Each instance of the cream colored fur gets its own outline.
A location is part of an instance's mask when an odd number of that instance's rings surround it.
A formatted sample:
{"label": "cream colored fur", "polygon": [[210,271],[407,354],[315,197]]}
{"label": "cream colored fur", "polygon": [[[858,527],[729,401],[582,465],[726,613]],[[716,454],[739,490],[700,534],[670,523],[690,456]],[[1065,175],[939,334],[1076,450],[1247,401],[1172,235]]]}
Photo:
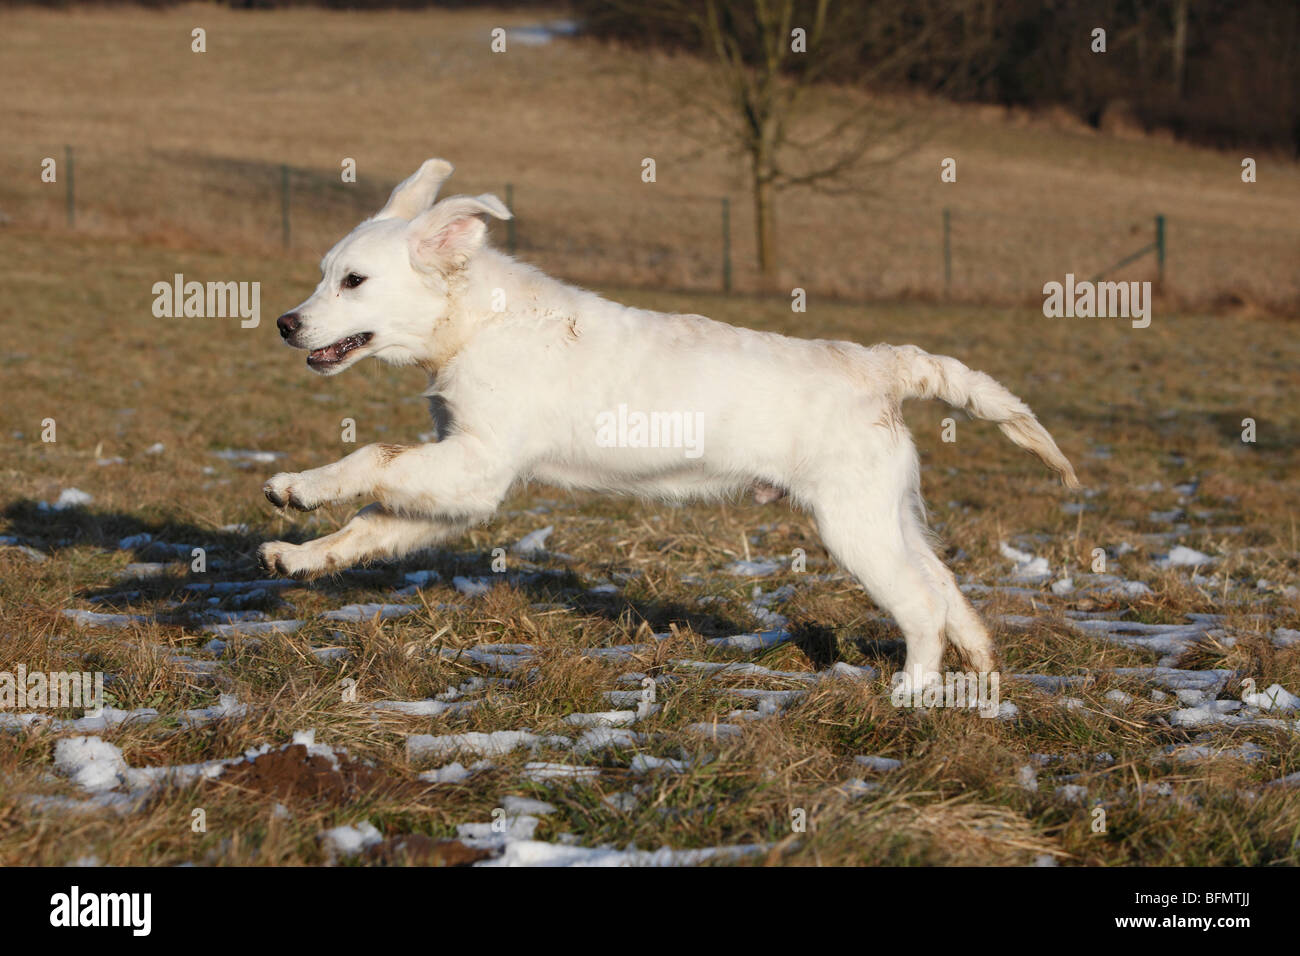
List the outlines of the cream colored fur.
{"label": "cream colored fur", "polygon": [[[671,315],[623,306],[566,284],[486,246],[483,215],[510,216],[496,197],[434,199],[452,166],[433,159],[395,190],[384,210],[352,231],[324,257],[320,286],[292,315],[290,344],[329,359],[334,343],[369,340],[320,372],[333,375],[365,357],[425,367],[444,432],[436,442],[413,446],[370,445],[326,467],[271,477],[264,491],[276,505],[308,510],[325,503],[374,500],[339,532],[301,545],[272,541],[260,549],[264,565],[283,574],[312,576],[438,544],[492,515],[513,486],[524,481],[674,500],[718,498],[754,489],[762,501],[783,493],[812,514],[828,550],[898,622],[906,641],[908,681],[929,680],[940,671],[945,637],[981,672],[994,668],[993,649],[985,628],[932,548],[923,518],[917,454],[898,407],[908,398],[937,398],[998,424],[1010,440],[1037,455],[1070,486],[1077,484],[1070,464],[1026,405],[991,378],[956,361],[914,348],[799,339],[725,325],[697,315]],[[698,456],[680,447],[640,447],[631,430],[611,445],[608,425],[622,411],[699,424]]]}

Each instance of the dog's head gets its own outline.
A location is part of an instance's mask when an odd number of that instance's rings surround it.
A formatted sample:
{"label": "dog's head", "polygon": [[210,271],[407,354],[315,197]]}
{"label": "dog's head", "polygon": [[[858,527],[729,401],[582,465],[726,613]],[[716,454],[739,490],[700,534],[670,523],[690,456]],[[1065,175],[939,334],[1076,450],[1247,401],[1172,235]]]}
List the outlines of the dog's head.
{"label": "dog's head", "polygon": [[434,203],[439,189],[454,169],[445,159],[427,160],[416,173],[395,188],[383,209],[344,237],[321,261],[322,282],[307,300],[276,320],[281,336],[291,347],[308,350],[307,366],[323,375],[335,374],[369,355],[395,365],[436,362],[439,357],[436,333],[450,312],[449,292],[457,275],[485,243],[487,226],[480,217],[485,214],[508,220],[512,214],[496,196],[485,194],[478,197],[456,196]]}

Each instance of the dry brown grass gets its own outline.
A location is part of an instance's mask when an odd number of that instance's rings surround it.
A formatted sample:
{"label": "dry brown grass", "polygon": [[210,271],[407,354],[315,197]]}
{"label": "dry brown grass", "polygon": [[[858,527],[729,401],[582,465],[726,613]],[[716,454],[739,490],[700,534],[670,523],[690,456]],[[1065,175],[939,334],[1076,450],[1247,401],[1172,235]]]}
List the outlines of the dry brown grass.
{"label": "dry brown grass", "polygon": [[[753,863],[1022,864],[1047,855],[1067,864],[1296,864],[1296,791],[1263,786],[1300,764],[1295,732],[1255,727],[1213,733],[1213,746],[1259,745],[1262,759],[1174,763],[1163,749],[1197,737],[1164,722],[1173,704],[1147,701],[1149,686],[1106,669],[1152,662],[1152,655],[1082,636],[1064,624],[1066,607],[1154,622],[1182,622],[1188,612],[1225,612],[1233,644],[1206,638],[1183,654],[1183,666],[1235,668],[1258,683],[1300,688],[1300,650],[1273,647],[1272,627],[1300,627],[1297,599],[1253,589],[1255,579],[1297,584],[1295,437],[1300,426],[1288,389],[1298,350],[1284,320],[1261,318],[1246,327],[1199,315],[1160,316],[1142,332],[1119,323],[1045,320],[1038,311],[902,306],[865,310],[816,302],[808,315],[792,315],[783,301],[620,292],[621,299],[805,335],[916,342],[989,371],[1029,400],[1079,467],[1087,511],[1068,515],[1051,480],[986,425],[961,421],[956,445],[938,441],[941,406],[909,406],[935,519],[963,577],[992,584],[1009,571],[996,543],[1016,539],[1059,567],[1084,568],[1093,547],[1133,543],[1121,572],[1153,587],[1148,599],[993,595],[982,611],[1033,615],[1030,629],[995,627],[1006,673],[1091,674],[1096,683],[1067,692],[1085,702],[1078,711],[1019,681],[1003,686],[1022,714],[1012,723],[949,710],[915,712],[890,706],[884,682],[753,680],[679,670],[674,659],[751,660],[778,671],[813,672],[838,659],[890,673],[898,661],[897,633],[848,580],[784,573],[758,583],[797,587],[785,608],[800,639],[758,655],[716,651],[703,641],[755,627],[746,603],[753,582],[719,573],[733,559],[807,551],[811,573],[833,571],[806,517],[782,507],[734,503],[673,508],[530,488],[511,498],[500,518],[446,551],[294,588],[252,606],[310,621],[295,634],[234,642],[222,659],[205,652],[183,566],[143,582],[140,596],[95,605],[89,598],[123,590],[116,573],[147,553],[120,550],[118,539],[139,532],[210,548],[211,578],[256,578],[252,550],[264,538],[319,534],[348,517],[342,508],[289,519],[272,512],[257,490],[269,466],[239,467],[209,454],[224,447],[284,451],[279,467],[305,468],[344,453],[338,422],[355,417],[359,441],[407,439],[428,428],[419,375],[365,365],[327,384],[309,375],[267,328],[242,331],[234,320],[153,319],[148,287],[170,273],[262,277],[267,315],[308,290],[310,270],[257,257],[15,230],[0,234],[4,327],[16,347],[4,357],[4,533],[49,555],[38,564],[15,548],[0,548],[0,627],[6,659],[34,670],[89,669],[109,672],[114,706],[158,708],[164,720],[106,733],[135,767],[227,758],[309,728],[379,774],[365,794],[280,797],[231,778],[158,790],[131,813],[30,807],[32,794],[83,800],[78,788],[49,771],[57,732],[0,733],[0,862],[60,864],[88,855],[107,863],[324,863],[330,856],[317,837],[324,828],[369,819],[393,840],[411,833],[443,841],[463,822],[486,822],[507,793],[541,796],[558,808],[539,825],[538,839],[648,848],[770,843]],[[685,774],[633,774],[626,748],[577,757],[564,747],[512,752],[464,784],[424,785],[416,774],[441,762],[407,757],[405,734],[520,729],[576,736],[565,715],[608,709],[604,696],[628,670],[678,677],[660,687],[661,712],[635,729],[649,735],[636,752],[694,762]],[[499,642],[536,646],[535,675],[512,689],[490,688],[479,709],[435,718],[369,713],[368,701],[426,698],[489,670],[436,652]],[[1173,506],[1175,495],[1142,487],[1202,479],[1179,540],[1218,555],[1237,585],[1225,593],[1151,563],[1166,545],[1142,535],[1168,529],[1150,513]],[[538,578],[512,578],[479,600],[464,599],[447,584],[453,574],[488,575],[490,552],[547,523],[556,527]],[[314,615],[350,601],[385,600],[415,567],[437,567],[444,579],[417,594],[426,609],[394,622],[330,625]],[[748,723],[740,738],[714,741],[689,729],[747,704],[731,687],[810,690],[779,717]],[[158,620],[119,631],[80,631],[58,612],[66,606],[147,613]],[[250,705],[248,716],[185,732],[174,715],[212,702],[220,691]],[[536,784],[520,775],[529,760],[585,763],[602,769],[596,781]],[[586,658],[588,649],[649,640],[650,632],[672,635],[626,662]],[[89,509],[46,514],[34,506],[73,485],[96,496]],[[1038,770],[1039,792],[1019,788],[1015,773],[1038,752],[1059,758]],[[859,753],[900,758],[900,770],[876,775],[853,763]],[[215,675],[197,678],[166,652],[219,663]],[[1088,802],[1074,805],[1053,792],[1066,781],[1087,787]],[[430,860],[394,845],[367,862]],[[348,659],[326,664],[309,653],[317,646],[344,647]],[[601,797],[636,789],[635,809],[616,810]],[[1260,422],[1256,446],[1238,441],[1244,416]],[[1117,687],[1139,699],[1118,710],[1103,695]],[[844,790],[854,776],[882,785],[864,796]],[[1091,807],[1107,807],[1108,832],[1092,832]],[[39,422],[58,420],[58,443],[40,442]],[[193,808],[207,810],[207,833],[190,831]],[[358,704],[341,700],[341,679],[356,680]],[[601,598],[586,589],[609,579],[620,593]],[[791,832],[794,810],[807,813],[807,833]]]}
{"label": "dry brown grass", "polygon": [[[457,825],[488,820],[508,793],[552,801],[537,838],[647,848],[768,843],[754,864],[1023,864],[1045,856],[1070,865],[1299,863],[1296,789],[1265,785],[1300,768],[1296,731],[1259,726],[1210,732],[1209,746],[1258,745],[1261,758],[1175,762],[1166,749],[1197,741],[1141,681],[1110,669],[1153,663],[1155,655],[1089,637],[1068,626],[1067,609],[1160,624],[1221,612],[1228,641],[1207,635],[1180,655],[1180,666],[1235,670],[1223,695],[1239,695],[1244,678],[1300,691],[1300,648],[1273,645],[1274,627],[1300,628],[1297,514],[1295,375],[1300,349],[1284,312],[1299,290],[1300,169],[1264,156],[1258,185],[1240,184],[1237,158],[1149,138],[1115,140],[1058,121],[900,98],[887,103],[935,131],[910,160],[883,170],[859,198],[785,200],[786,284],[811,291],[809,313],[792,314],[787,300],[610,289],[622,301],[804,336],[915,343],[991,373],[1032,405],[1079,469],[1084,510],[1067,514],[1059,488],[988,426],[960,419],[956,444],[939,441],[942,406],[909,406],[934,521],[963,580],[994,584],[1010,572],[997,543],[1013,540],[1064,570],[1086,570],[1093,548],[1132,544],[1119,572],[1151,586],[1146,598],[992,592],[981,612],[1030,616],[1028,628],[994,624],[1005,672],[1091,677],[1068,691],[1080,709],[1009,676],[1002,692],[1021,709],[1015,722],[891,706],[885,681],[754,679],[684,670],[674,660],[742,661],[807,674],[840,660],[890,674],[901,655],[897,631],[830,563],[805,515],[741,502],[671,508],[530,487],[511,497],[499,519],[444,551],[264,595],[247,606],[309,622],[294,634],[232,640],[224,657],[207,652],[191,581],[257,578],[252,553],[266,538],[319,536],[349,517],[342,507],[289,518],[272,511],[258,491],[269,470],[310,468],[353,449],[339,439],[342,418],[356,419],[358,442],[408,440],[429,429],[421,374],[363,365],[327,383],[311,376],[268,327],[243,331],[235,320],[153,318],[151,284],[173,276],[261,281],[264,317],[300,300],[315,283],[314,258],[425,156],[442,153],[458,164],[457,190],[517,188],[521,251],[544,267],[592,281],[698,286],[715,282],[716,203],[663,197],[743,195],[737,169],[657,119],[673,112],[645,71],[697,69],[576,42],[488,54],[486,30],[535,18],[473,12],[244,14],[202,5],[159,13],[125,10],[0,12],[0,78],[24,94],[2,103],[0,209],[14,217],[0,232],[1,531],[47,557],[0,545],[0,669],[106,671],[113,706],[157,708],[161,720],[106,732],[134,768],[229,758],[305,729],[349,752],[360,791],[277,792],[247,773],[156,790],[122,814],[84,804],[86,794],[50,769],[59,730],[0,731],[0,863],[324,864],[321,830],[368,819],[391,841],[364,862],[454,862]],[[1019,301],[1067,271],[1086,272],[1142,243],[1154,212],[1170,215],[1170,287],[1145,331],[1121,321],[1045,320],[1037,308],[910,304],[854,308],[826,296],[938,293],[940,209],[954,207],[956,292]],[[661,711],[641,724],[637,753],[692,762],[683,774],[635,774],[631,749],[513,751],[464,783],[428,785],[417,774],[441,762],[407,755],[407,734],[520,729],[575,737],[566,715],[603,710],[628,671],[659,675]],[[494,643],[532,644],[536,672],[513,687],[489,687],[477,709],[432,718],[369,711],[371,701],[425,699],[490,670],[457,652]],[[279,252],[275,178],[280,162],[328,172],[346,155],[359,159],[362,195],[342,197],[299,178],[293,250]],[[748,603],[752,585],[796,587],[784,606],[797,640],[754,655],[714,650],[706,640],[758,627]],[[471,601],[447,584],[456,573],[488,577],[491,551],[552,523],[551,555]],[[348,602],[390,600],[405,571],[432,567],[443,577],[409,598],[423,609],[388,623],[328,624],[317,615]],[[139,533],[209,549],[208,575],[191,575],[180,559],[135,585],[118,578],[128,563],[157,556],[118,542]],[[785,711],[717,742],[693,729],[749,704],[738,689],[808,690]],[[36,164],[69,141],[79,148],[80,233],[65,232],[58,189],[36,183]],[[1173,539],[1216,555],[1224,588],[1154,564]],[[740,557],[787,557],[801,547],[811,573],[743,580],[720,570]],[[152,620],[117,631],[79,630],[60,612],[67,607],[147,614]],[[593,781],[529,782],[521,771],[533,759],[599,766]],[[176,715],[211,703],[233,693],[249,713],[188,731]],[[229,447],[283,451],[275,466],[241,466],[210,454]],[[75,485],[95,496],[90,508],[47,513],[36,505]],[[734,206],[740,284],[753,286],[744,204]],[[1235,321],[1173,306],[1236,296],[1245,303]],[[1052,754],[1033,793],[1016,782],[1033,754]],[[627,642],[654,645],[622,662],[583,654]],[[901,769],[873,774],[852,759],[867,754],[901,759]],[[959,186],[938,183],[939,158],[958,158]],[[191,26],[208,27],[209,54],[189,53]],[[659,159],[659,184],[640,184],[639,161]],[[1083,805],[1056,794],[1067,781],[1088,789]],[[1187,510],[1174,538],[1156,512]],[[1169,488],[1196,477],[1200,488],[1185,502]],[[1258,443],[1239,441],[1244,417],[1258,422]],[[58,421],[58,442],[39,441],[44,418]],[[636,803],[620,810],[601,798],[631,791]],[[859,776],[881,786],[855,794],[844,783]],[[207,832],[191,831],[193,808],[207,810]],[[311,654],[323,645],[347,652],[337,663]],[[1096,805],[1107,809],[1107,832],[1091,829]],[[1136,697],[1122,708],[1104,696],[1117,688]],[[355,681],[357,703],[343,700],[341,680]],[[176,653],[213,667],[198,675]]]}
{"label": "dry brown grass", "polygon": [[[279,241],[279,165],[316,171],[294,175],[294,261],[316,253],[377,204],[377,197],[432,153],[458,164],[457,191],[515,187],[520,248],[543,267],[581,280],[701,289],[720,286],[720,196],[731,195],[737,287],[757,288],[743,169],[680,128],[673,90],[711,82],[694,62],[656,58],[571,40],[491,54],[488,30],[536,21],[535,14],[435,11],[358,14],[304,9],[253,14],[204,5],[167,10],[8,10],[0,13],[0,78],[23,94],[0,105],[5,136],[0,208],[20,222],[56,225],[63,220],[62,192],[37,180],[38,161],[76,145],[80,228],[123,237],[145,235],[178,244],[274,251]],[[1260,156],[1259,183],[1240,183],[1240,156],[1195,149],[1155,137],[1120,140],[1059,119],[891,97],[877,105],[929,132],[923,144],[895,165],[872,169],[850,196],[787,195],[780,205],[784,267],[775,287],[856,298],[943,296],[942,208],[952,208],[953,295],[959,299],[1026,303],[1067,272],[1089,276],[1151,240],[1155,213],[1169,216],[1168,302],[1296,312],[1300,289],[1300,167],[1281,156]],[[343,156],[357,159],[362,181],[346,191],[331,182]],[[191,54],[188,33],[197,24],[208,29],[208,53]],[[642,184],[639,164],[646,155],[658,160],[658,183]],[[958,159],[958,184],[939,183],[942,158]],[[1121,273],[1124,278],[1154,278],[1150,256]],[[798,120],[816,130],[816,112]]]}

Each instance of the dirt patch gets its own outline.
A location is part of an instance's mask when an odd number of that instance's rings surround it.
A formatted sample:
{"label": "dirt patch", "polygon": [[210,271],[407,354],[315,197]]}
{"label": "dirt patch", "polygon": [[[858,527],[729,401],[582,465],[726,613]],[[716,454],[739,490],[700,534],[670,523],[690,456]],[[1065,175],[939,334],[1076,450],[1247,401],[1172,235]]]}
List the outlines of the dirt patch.
{"label": "dirt patch", "polygon": [[444,867],[467,866],[495,855],[491,850],[470,847],[456,839],[436,840],[421,834],[412,834],[385,841],[368,849],[364,856],[371,862],[387,866],[399,865]]}
{"label": "dirt patch", "polygon": [[394,778],[373,767],[338,756],[338,767],[326,756],[309,754],[306,745],[296,744],[282,750],[269,752],[227,770],[222,779],[239,787],[272,796],[284,802],[299,801],[341,803],[353,800],[362,795],[391,797],[416,794],[422,789],[406,781]]}

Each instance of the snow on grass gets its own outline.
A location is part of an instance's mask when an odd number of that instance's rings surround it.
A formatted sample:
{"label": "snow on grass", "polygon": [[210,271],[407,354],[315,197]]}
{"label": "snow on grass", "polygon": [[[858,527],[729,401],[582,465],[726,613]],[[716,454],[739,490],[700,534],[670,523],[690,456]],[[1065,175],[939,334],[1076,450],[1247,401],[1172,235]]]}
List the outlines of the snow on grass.
{"label": "snow on grass", "polygon": [[789,641],[793,637],[786,631],[780,628],[757,633],[750,633],[709,639],[705,642],[710,646],[721,649],[746,651],[750,652],[772,648]]}
{"label": "snow on grass", "polygon": [[62,490],[59,496],[53,505],[43,501],[39,502],[37,508],[42,511],[62,511],[73,508],[84,507],[92,503],[94,499],[90,494],[74,487],[70,487]]}
{"label": "snow on grass", "polygon": [[1036,557],[1032,554],[1013,547],[1005,542],[1001,542],[999,546],[1000,552],[1003,556],[1013,561],[1015,565],[1012,576],[1014,580],[1036,583],[1043,583],[1049,579],[1051,575],[1050,568],[1046,558]]}
{"label": "snow on grass", "polygon": [[369,821],[362,821],[355,825],[338,826],[322,832],[319,836],[320,841],[332,858],[340,857],[348,858],[357,856],[370,847],[383,843],[382,833]]}
{"label": "snow on grass", "polygon": [[1214,694],[1221,692],[1224,686],[1235,672],[1229,669],[1192,670],[1158,666],[1156,667],[1125,667],[1112,669],[1111,672],[1117,676],[1133,678],[1149,684],[1154,684],[1174,691],[1192,689]]}
{"label": "snow on grass", "polygon": [[1189,547],[1179,545],[1174,547],[1164,556],[1157,559],[1155,563],[1158,567],[1165,568],[1206,566],[1216,563],[1218,559]]}
{"label": "snow on grass", "polygon": [[1163,750],[1179,762],[1193,762],[1212,759],[1236,759],[1248,762],[1255,762],[1265,757],[1265,751],[1255,743],[1248,742],[1236,747],[1201,745],[1171,745]]}
{"label": "snow on grass", "polygon": [[371,711],[380,712],[392,712],[410,716],[426,716],[433,717],[466,711],[480,705],[483,701],[463,701],[451,702],[432,699],[405,701],[382,701],[372,702],[368,706]]}
{"label": "snow on grass", "polygon": [[558,779],[589,780],[598,777],[600,773],[600,768],[551,762],[530,762],[526,764],[522,775],[525,779],[536,782],[545,782]]}
{"label": "snow on grass", "polygon": [[419,588],[424,587],[437,582],[441,580],[441,575],[437,570],[431,569],[424,569],[405,573],[404,578],[407,584]]}
{"label": "snow on grass", "polygon": [[565,723],[576,726],[585,727],[618,727],[631,725],[637,721],[638,715],[635,710],[615,710],[611,711],[588,713],[571,713],[563,718]]}
{"label": "snow on grass", "polygon": [[766,560],[740,560],[726,566],[723,570],[728,574],[746,577],[752,577],[767,576],[781,571],[784,566],[783,562],[773,559]]}
{"label": "snow on grass", "polygon": [[226,461],[262,464],[270,464],[283,457],[285,453],[244,449],[223,449],[210,453],[215,457]]}
{"label": "snow on grass", "polygon": [[465,576],[455,576],[452,583],[456,591],[468,597],[479,597],[491,591],[492,583],[486,578],[473,578]]}
{"label": "snow on grass", "polygon": [[1075,629],[1108,641],[1155,652],[1164,656],[1179,655],[1190,645],[1200,640],[1207,635],[1215,637],[1215,632],[1200,623],[1181,625],[1150,624],[1138,622],[1100,619],[1067,619],[1067,623]]}
{"label": "snow on grass", "polygon": [[322,613],[321,620],[332,622],[346,622],[357,623],[365,621],[397,619],[416,612],[421,607],[411,604],[367,603],[349,605]]}
{"label": "snow on grass", "polygon": [[739,737],[743,734],[744,730],[742,726],[731,723],[705,722],[696,722],[686,726],[686,731],[706,737],[716,742]]}
{"label": "snow on grass", "polygon": [[224,719],[236,719],[246,716],[248,712],[248,706],[238,702],[234,695],[227,695],[223,694],[218,697],[218,702],[211,707],[187,710],[180,715],[180,722],[188,729],[196,729]]}
{"label": "snow on grass", "polygon": [[221,624],[210,624],[203,628],[204,633],[210,634],[219,639],[235,637],[258,637],[270,634],[292,634],[306,623],[303,619],[264,620],[247,620]]}
{"label": "snow on grass", "polygon": [[534,556],[544,554],[546,550],[546,542],[553,531],[553,526],[548,526],[534,531],[522,537],[512,548],[515,553],[526,556]]}
{"label": "snow on grass", "polygon": [[219,777],[227,765],[245,760],[242,756],[233,760],[215,760],[185,765],[142,768],[130,768],[118,747],[97,736],[75,736],[59,740],[54,747],[54,770],[92,794],[104,793],[122,787],[129,791],[148,790],[164,784],[184,784],[199,778]]}
{"label": "snow on grass", "polygon": [[1254,707],[1264,711],[1285,712],[1293,712],[1300,708],[1300,699],[1286,690],[1279,684],[1274,683],[1263,692],[1249,693],[1244,693],[1242,697],[1242,703],[1249,707]]}
{"label": "snow on grass", "polygon": [[646,773],[660,771],[675,773],[684,773],[691,768],[692,764],[690,760],[683,757],[682,759],[662,758],[647,754],[635,754],[628,768],[634,773]]}
{"label": "snow on grass", "polygon": [[625,728],[613,727],[598,727],[584,731],[573,745],[573,754],[580,756],[608,749],[632,749],[642,744],[645,739],[642,735]]}
{"label": "snow on grass", "polygon": [[103,613],[77,609],[63,609],[61,613],[79,627],[88,627],[108,629],[118,629],[147,622],[150,618],[146,615],[134,614],[117,614]]}
{"label": "snow on grass", "polygon": [[1287,648],[1300,645],[1300,630],[1278,627],[1272,632],[1271,641],[1276,647],[1283,648]]}
{"label": "snow on grass", "polygon": [[477,647],[461,648],[439,647],[436,652],[442,659],[451,661],[464,660],[480,664],[501,672],[511,672],[529,668],[534,654],[534,649],[527,645],[482,645]]}
{"label": "snow on grass", "polygon": [[484,760],[472,764],[467,768],[459,762],[453,762],[442,767],[422,772],[417,775],[421,781],[434,784],[459,783],[469,779],[477,773],[490,769],[494,766],[491,762]]}
{"label": "snow on grass", "polygon": [[901,768],[902,764],[898,759],[869,755],[859,755],[854,757],[854,761],[867,769],[878,772],[889,772]]}
{"label": "snow on grass", "polygon": [[535,751],[544,746],[568,746],[571,742],[568,738],[552,735],[540,735],[524,730],[504,730],[489,732],[472,732],[444,735],[417,734],[406,737],[408,759],[413,760],[450,755],[460,752],[489,756],[503,755],[523,746]]}
{"label": "snow on grass", "polygon": [[500,866],[511,867],[545,866],[550,867],[651,867],[696,866],[704,863],[732,861],[767,852],[772,848],[765,844],[748,844],[735,846],[677,850],[665,846],[653,851],[644,851],[635,849],[593,848],[570,846],[530,840],[508,840],[499,856],[474,864],[480,867]]}

